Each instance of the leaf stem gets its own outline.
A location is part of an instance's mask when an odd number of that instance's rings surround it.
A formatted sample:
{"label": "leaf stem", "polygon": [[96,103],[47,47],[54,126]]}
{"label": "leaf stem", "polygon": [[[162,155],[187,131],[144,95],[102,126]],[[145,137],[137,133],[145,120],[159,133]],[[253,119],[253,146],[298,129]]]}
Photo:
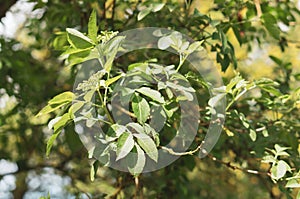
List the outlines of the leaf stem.
{"label": "leaf stem", "polygon": [[104,103],[102,96],[98,88],[97,91],[97,92],[99,96],[100,100],[102,104],[102,108],[104,108],[104,110],[110,122],[110,123],[114,124],[115,122],[112,117],[108,109],[107,108],[106,103]]}

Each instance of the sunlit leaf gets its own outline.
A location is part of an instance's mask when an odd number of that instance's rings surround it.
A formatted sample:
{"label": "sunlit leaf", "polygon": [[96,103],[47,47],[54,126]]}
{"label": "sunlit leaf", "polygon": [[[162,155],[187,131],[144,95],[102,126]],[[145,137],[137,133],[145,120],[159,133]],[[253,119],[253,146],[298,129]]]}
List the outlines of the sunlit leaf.
{"label": "sunlit leaf", "polygon": [[155,101],[159,102],[160,103],[164,103],[164,99],[161,94],[161,93],[155,90],[148,87],[142,87],[138,89],[135,90],[138,92],[150,98]]}
{"label": "sunlit leaf", "polygon": [[75,97],[74,93],[73,93],[69,91],[65,92],[64,92],[56,96],[48,102],[48,103],[52,105],[53,104],[59,104],[67,102],[71,102],[74,98]]}
{"label": "sunlit leaf", "polygon": [[97,43],[97,34],[98,30],[97,23],[97,15],[96,10],[93,10],[90,16],[88,24],[88,37],[95,43]]}
{"label": "sunlit leaf", "polygon": [[134,142],[132,134],[128,132],[124,132],[119,138],[117,144],[117,154],[116,161],[125,157],[131,151],[134,146]]}
{"label": "sunlit leaf", "polygon": [[155,143],[148,135],[144,134],[132,134],[137,138],[137,142],[150,158],[156,162],[157,162],[158,158],[158,151]]}

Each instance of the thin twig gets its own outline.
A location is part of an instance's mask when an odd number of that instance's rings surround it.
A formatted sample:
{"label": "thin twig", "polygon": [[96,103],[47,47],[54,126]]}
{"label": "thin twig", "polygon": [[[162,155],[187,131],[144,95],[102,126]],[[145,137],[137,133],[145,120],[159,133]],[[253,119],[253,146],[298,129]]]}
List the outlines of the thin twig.
{"label": "thin twig", "polygon": [[242,168],[234,165],[233,166],[231,162],[226,162],[222,160],[218,159],[214,156],[210,154],[207,154],[207,155],[210,159],[214,161],[222,164],[226,166],[231,169],[235,170],[239,170],[250,174],[263,175],[271,176],[271,173],[269,172],[264,172],[250,169]]}
{"label": "thin twig", "polygon": [[165,150],[171,154],[172,155],[180,156],[185,155],[192,155],[198,151],[201,147],[202,145],[200,144],[197,148],[191,151],[183,152],[176,152],[172,149],[164,146],[160,146],[161,149]]}

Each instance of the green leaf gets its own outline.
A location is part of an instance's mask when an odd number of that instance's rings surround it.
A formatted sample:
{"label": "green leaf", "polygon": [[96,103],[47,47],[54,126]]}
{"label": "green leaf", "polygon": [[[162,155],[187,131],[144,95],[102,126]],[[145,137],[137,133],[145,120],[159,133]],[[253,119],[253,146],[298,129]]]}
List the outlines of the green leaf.
{"label": "green leaf", "polygon": [[249,135],[251,139],[253,142],[256,141],[257,135],[255,131],[251,129],[250,128],[250,132]]}
{"label": "green leaf", "polygon": [[236,38],[238,40],[240,47],[243,43],[243,41],[240,34],[240,29],[239,31],[238,26],[232,26],[232,29]]}
{"label": "green leaf", "polygon": [[52,148],[54,142],[61,132],[61,130],[57,131],[53,134],[51,136],[48,140],[47,142],[46,149],[46,156],[49,157],[50,152]]}
{"label": "green leaf", "polygon": [[264,19],[264,24],[267,30],[272,37],[279,40],[280,38],[280,28],[278,27],[276,18],[271,14],[270,13],[266,13],[262,15],[263,21]]}
{"label": "green leaf", "polygon": [[289,147],[281,147],[280,145],[276,144],[275,143],[274,147],[276,151],[277,154],[281,152],[285,151],[292,148]]}
{"label": "green leaf", "polygon": [[281,160],[279,161],[278,162],[278,163],[271,168],[271,177],[275,179],[276,180],[281,179],[286,173],[288,169],[290,169],[288,164],[285,161]]}
{"label": "green leaf", "polygon": [[144,133],[145,133],[143,128],[140,124],[131,122],[129,123],[125,126],[133,128],[136,132],[141,134]]}
{"label": "green leaf", "polygon": [[53,119],[48,122],[48,127],[50,131],[56,123],[61,119],[61,116],[57,117]]}
{"label": "green leaf", "polygon": [[130,153],[130,152],[134,146],[134,142],[132,134],[128,132],[124,132],[119,138],[117,144],[117,154],[116,161],[123,158]]}
{"label": "green leaf", "polygon": [[292,179],[288,181],[285,187],[288,188],[300,188],[300,180],[298,179]]}
{"label": "green leaf", "polygon": [[55,131],[62,129],[71,119],[72,121],[71,115],[70,117],[70,113],[66,113],[59,119],[61,120],[59,120],[53,125],[54,129],[54,132],[57,132]]}
{"label": "green leaf", "polygon": [[[130,166],[128,166],[129,172],[135,176],[139,174],[143,171],[146,161],[145,153],[144,152],[137,143],[135,143],[135,147],[137,152],[137,155],[135,156],[133,155],[129,157],[132,157],[128,159],[130,159],[130,162],[128,162]],[[132,165],[134,166],[131,166]]]}
{"label": "green leaf", "polygon": [[62,56],[66,55],[70,55],[82,53],[86,54],[86,52],[90,52],[90,51],[93,47],[92,45],[91,47],[83,49],[79,49],[71,47],[63,52],[61,55]]}
{"label": "green leaf", "polygon": [[165,5],[165,3],[153,3],[152,6],[152,12],[157,12],[161,10]]}
{"label": "green leaf", "polygon": [[195,88],[194,90],[190,85],[190,87],[186,87],[178,84],[178,83],[176,84],[172,82],[167,81],[166,84],[167,86],[176,90],[180,91],[195,92]]}
{"label": "green leaf", "polygon": [[137,142],[150,158],[156,162],[157,162],[158,158],[158,151],[155,143],[148,135],[144,134],[132,134],[137,138]]}
{"label": "green leaf", "polygon": [[[103,68],[108,72],[111,70],[112,64],[114,60],[117,53],[118,52],[121,45],[124,40],[125,37],[123,36],[117,36],[111,39],[108,42],[107,41],[103,47],[103,49],[98,49],[99,54],[102,55],[102,54],[106,57],[106,61],[104,64]],[[103,54],[102,52],[103,50]]]}
{"label": "green leaf", "polygon": [[211,107],[215,107],[220,100],[227,95],[225,94],[227,93],[222,93],[218,94],[211,98],[210,99],[208,102],[208,105]]}
{"label": "green leaf", "polygon": [[86,48],[88,49],[83,49],[82,51],[72,54],[68,57],[68,66],[73,66],[80,63],[93,59],[98,58],[98,54],[95,54],[94,52],[95,50],[91,48]]}
{"label": "green leaf", "polygon": [[159,49],[164,50],[170,47],[173,41],[172,40],[170,37],[171,36],[164,36],[166,37],[162,37],[158,40],[158,44],[157,44]]}
{"label": "green leaf", "polygon": [[113,141],[119,137],[125,132],[127,131],[126,127],[122,125],[116,124],[115,124],[111,125],[111,126],[106,134],[106,138],[105,136],[106,141]]}
{"label": "green leaf", "polygon": [[151,115],[150,126],[154,128],[157,131],[161,130],[161,126],[159,125],[164,124],[165,124],[167,117],[167,116],[162,106],[160,105],[152,105],[151,108]]}
{"label": "green leaf", "polygon": [[226,50],[228,43],[227,45],[227,41],[228,41],[226,36],[224,32],[219,30],[219,32],[222,44],[222,51],[225,52],[225,48]]}
{"label": "green leaf", "polygon": [[163,97],[162,97],[161,93],[155,90],[148,87],[142,87],[138,89],[135,90],[138,92],[150,98],[155,101],[160,103],[164,103],[165,102]]}
{"label": "green leaf", "polygon": [[90,179],[93,183],[96,176],[99,164],[99,161],[98,160],[96,161],[91,165],[90,174]]}
{"label": "green leaf", "polygon": [[107,87],[118,80],[125,75],[123,74],[119,74],[121,75],[118,75],[105,81],[105,83],[106,87]]}
{"label": "green leaf", "polygon": [[66,29],[67,33],[67,37],[68,41],[73,48],[80,49],[86,49],[94,45],[91,39],[86,36],[82,33],[75,29],[69,28]]}
{"label": "green leaf", "polygon": [[42,109],[36,116],[36,117],[52,112],[70,103],[71,102],[64,102],[66,103],[58,104],[49,104]]}
{"label": "green leaf", "polygon": [[280,91],[272,86],[260,86],[261,89],[273,95],[278,97],[282,95]]}
{"label": "green leaf", "polygon": [[73,93],[69,91],[65,92],[64,92],[56,96],[47,103],[50,104],[61,104],[67,102],[71,102],[75,97],[74,93]]}
{"label": "green leaf", "polygon": [[87,92],[84,96],[85,97],[83,97],[86,102],[90,102],[91,101],[93,96],[95,92],[94,90],[91,90]]}
{"label": "green leaf", "polygon": [[272,155],[267,155],[263,157],[262,162],[267,163],[272,163],[272,164],[276,162],[276,160],[274,156]]}
{"label": "green leaf", "polygon": [[83,101],[79,101],[74,103],[73,103],[69,110],[69,113],[73,115],[74,114],[86,103]]}
{"label": "green leaf", "polygon": [[148,63],[134,63],[128,66],[128,71],[130,71],[136,68],[141,68],[146,69],[148,65]]}
{"label": "green leaf", "polygon": [[148,118],[150,114],[150,108],[148,102],[143,98],[137,95],[136,94],[133,98],[132,103],[132,108],[135,115],[136,116],[139,123],[144,124],[145,122]]}
{"label": "green leaf", "polygon": [[198,41],[194,42],[189,46],[188,51],[190,53],[191,53],[197,50],[201,50],[204,48],[201,46],[204,41],[203,39],[202,41]]}
{"label": "green leaf", "polygon": [[271,58],[273,62],[274,61],[277,65],[281,66],[282,64],[282,60],[281,60],[278,58],[274,56],[270,55],[269,58],[270,56],[270,60]]}
{"label": "green leaf", "polygon": [[97,15],[96,10],[93,10],[90,16],[88,24],[88,37],[95,43],[97,43],[97,34],[98,30],[97,23]]}
{"label": "green leaf", "polygon": [[146,8],[140,11],[137,17],[138,21],[142,20],[144,18],[149,14],[150,14],[152,8],[151,7],[147,7],[149,8]]}

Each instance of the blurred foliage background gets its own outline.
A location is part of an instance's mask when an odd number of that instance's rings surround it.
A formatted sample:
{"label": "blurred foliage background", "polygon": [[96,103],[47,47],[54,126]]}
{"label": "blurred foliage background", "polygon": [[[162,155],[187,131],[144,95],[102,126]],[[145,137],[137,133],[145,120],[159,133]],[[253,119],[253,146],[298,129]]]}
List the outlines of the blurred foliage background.
{"label": "blurred foliage background", "polygon": [[[0,198],[37,198],[49,195],[54,198],[225,198],[299,198],[300,134],[299,110],[300,106],[300,72],[299,3],[295,0],[275,0],[271,1],[259,0],[228,0],[224,1],[216,0],[155,1],[121,0],[41,0],[18,1],[8,0],[0,2],[1,33],[0,41]],[[76,74],[76,66],[70,67],[65,57],[61,57],[61,39],[60,34],[68,28],[75,28],[86,33],[90,14],[93,9],[97,11],[99,30],[122,31],[140,27],[154,26],[168,28],[179,31],[197,40],[204,40],[203,46],[209,53],[222,75],[225,85],[240,74],[247,81],[255,81],[263,77],[277,82],[274,89],[254,90],[235,102],[228,110],[228,114],[220,140],[208,157],[200,159],[195,155],[182,157],[168,167],[152,173],[143,174],[140,179],[141,186],[137,192],[134,179],[130,174],[119,172],[106,167],[99,167],[94,183],[90,179],[90,166],[92,161],[88,157],[87,152],[77,135],[72,124],[65,127],[64,133],[57,139],[49,158],[45,158],[45,148],[47,140],[53,132],[47,128],[47,122],[54,116],[50,114],[38,118],[34,117],[52,97],[64,91],[72,90],[74,78]],[[273,180],[270,164],[261,161],[265,156],[266,148],[273,149],[275,144],[286,147],[289,154],[278,158],[287,162],[291,169],[283,178]],[[296,178],[293,188],[285,186],[291,176]],[[163,3],[163,7],[157,11],[151,8],[159,3]],[[248,133],[249,128],[256,132],[255,139]],[[126,64],[126,60],[118,60],[118,64]],[[205,124],[199,134],[206,129]],[[266,128],[261,131],[259,127]]]}

